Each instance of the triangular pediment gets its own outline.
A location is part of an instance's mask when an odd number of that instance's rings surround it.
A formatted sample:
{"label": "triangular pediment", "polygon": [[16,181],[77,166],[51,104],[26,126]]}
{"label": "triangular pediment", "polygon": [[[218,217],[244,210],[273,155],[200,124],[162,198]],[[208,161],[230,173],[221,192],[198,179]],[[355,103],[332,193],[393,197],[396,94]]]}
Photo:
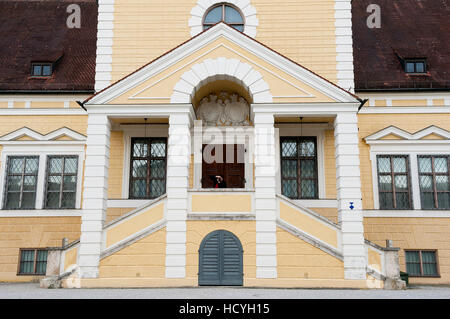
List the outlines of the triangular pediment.
{"label": "triangular pediment", "polygon": [[355,103],[359,101],[357,97],[253,39],[223,23],[219,23],[148,64],[85,101],[85,106],[104,104],[144,104],[191,103],[196,92],[203,84],[215,81],[231,80],[241,85],[250,92],[253,103],[333,103],[338,102]]}
{"label": "triangular pediment", "polygon": [[0,137],[0,144],[7,144],[17,142],[21,143],[38,142],[48,142],[52,141],[59,142],[63,141],[84,142],[86,140],[86,136],[78,133],[66,127],[61,128],[46,134],[42,134],[31,129],[27,127],[24,127],[5,135]]}

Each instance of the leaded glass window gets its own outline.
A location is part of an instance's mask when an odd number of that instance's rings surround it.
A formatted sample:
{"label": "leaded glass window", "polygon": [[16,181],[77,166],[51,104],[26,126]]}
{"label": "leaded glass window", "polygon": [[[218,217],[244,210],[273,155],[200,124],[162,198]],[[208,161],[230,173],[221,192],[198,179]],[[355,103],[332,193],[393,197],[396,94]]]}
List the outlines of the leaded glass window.
{"label": "leaded glass window", "polygon": [[427,277],[435,277],[439,276],[438,268],[437,255],[437,250],[405,250],[406,270],[409,275],[415,277],[422,276]]}
{"label": "leaded glass window", "polygon": [[315,137],[282,137],[280,145],[281,157],[281,186],[283,195],[293,199],[313,199],[318,198],[318,183],[317,160],[317,149]]}
{"label": "leaded glass window", "polygon": [[46,181],[46,189],[45,208],[56,209],[63,208],[67,209],[71,208],[75,208],[77,184],[78,158],[77,156],[48,156],[47,160]]}
{"label": "leaded glass window", "polygon": [[39,159],[37,156],[8,156],[7,165],[7,170],[5,187],[5,191],[4,209],[35,209],[37,179],[38,175]]}
{"label": "leaded glass window", "polygon": [[45,275],[47,266],[47,259],[48,251],[44,249],[20,249],[19,264],[18,275]]}
{"label": "leaded glass window", "polygon": [[133,138],[132,141],[130,173],[130,193],[129,197],[135,199],[147,199],[159,197],[165,193],[166,185],[166,149],[167,143],[166,138]]}
{"label": "leaded glass window", "polygon": [[450,185],[449,181],[450,177],[450,156],[418,156],[419,180],[421,195],[422,209],[450,209]]}
{"label": "leaded glass window", "polygon": [[396,156],[388,155],[381,156],[377,156],[378,182],[380,209],[412,209],[411,193],[410,189],[409,162],[409,156],[394,155]]}
{"label": "leaded glass window", "polygon": [[204,17],[203,22],[203,30],[208,29],[219,22],[223,21],[239,31],[244,32],[244,20],[239,10],[233,6],[228,4],[220,4],[215,6],[214,6],[208,10]]}

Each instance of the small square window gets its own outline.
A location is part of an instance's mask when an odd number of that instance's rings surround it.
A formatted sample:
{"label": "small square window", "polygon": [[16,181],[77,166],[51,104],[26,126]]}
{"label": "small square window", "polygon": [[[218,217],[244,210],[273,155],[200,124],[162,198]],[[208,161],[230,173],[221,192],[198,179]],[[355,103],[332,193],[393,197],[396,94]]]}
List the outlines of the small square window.
{"label": "small square window", "polygon": [[417,74],[426,73],[426,61],[422,59],[418,60],[406,60],[405,63],[405,71],[406,73]]}
{"label": "small square window", "polygon": [[38,77],[47,77],[52,75],[52,65],[49,63],[33,63],[32,66],[31,72],[31,76]]}
{"label": "small square window", "polygon": [[437,257],[437,250],[405,250],[406,270],[410,277],[438,277],[439,275]]}
{"label": "small square window", "polygon": [[48,251],[45,249],[20,249],[19,258],[19,262],[18,275],[46,275],[47,261]]}

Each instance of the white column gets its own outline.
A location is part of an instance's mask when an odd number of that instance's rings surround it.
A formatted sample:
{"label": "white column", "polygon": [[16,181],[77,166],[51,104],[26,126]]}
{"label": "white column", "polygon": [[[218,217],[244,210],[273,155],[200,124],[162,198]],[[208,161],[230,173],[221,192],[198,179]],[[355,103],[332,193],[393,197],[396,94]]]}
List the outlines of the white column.
{"label": "white column", "polygon": [[360,165],[359,154],[357,117],[356,113],[343,113],[337,115],[334,124],[337,187],[338,211],[338,217],[342,236],[341,240],[344,262],[345,279],[366,279],[366,259],[365,255],[361,192]]}
{"label": "white column", "polygon": [[277,261],[276,238],[276,220],[277,216],[276,211],[276,164],[275,137],[274,118],[273,114],[261,114],[255,113],[254,124],[255,134],[254,138],[255,144],[255,202],[256,224],[256,254],[257,278],[277,278]]}
{"label": "white column", "polygon": [[166,278],[185,278],[186,274],[186,223],[188,208],[188,201],[189,169],[191,150],[190,117],[188,113],[170,115],[169,122],[168,157],[167,172],[167,213],[166,218],[167,222],[166,233]]}
{"label": "white column", "polygon": [[79,256],[79,263],[82,278],[97,278],[99,273],[98,269],[103,242],[103,227],[106,215],[107,203],[108,174],[110,150],[110,133],[111,127],[109,119],[106,115],[89,115],[88,119],[87,142],[84,178],[83,201],[83,208]]}

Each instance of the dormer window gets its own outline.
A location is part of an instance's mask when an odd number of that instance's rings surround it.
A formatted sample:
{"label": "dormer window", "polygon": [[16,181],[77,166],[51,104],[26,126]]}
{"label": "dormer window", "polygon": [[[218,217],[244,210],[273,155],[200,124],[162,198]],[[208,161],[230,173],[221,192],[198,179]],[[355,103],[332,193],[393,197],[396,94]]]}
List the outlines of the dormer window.
{"label": "dormer window", "polygon": [[427,72],[426,67],[426,60],[424,59],[405,59],[404,66],[405,64],[405,72],[409,74],[422,74]]}
{"label": "dormer window", "polygon": [[233,6],[228,4],[224,4],[219,4],[210,8],[206,13],[203,19],[203,30],[208,29],[217,23],[222,21],[228,24],[239,31],[244,32],[244,19],[240,11]]}
{"label": "dormer window", "polygon": [[36,77],[48,77],[52,75],[52,64],[50,63],[32,63],[31,72],[31,76]]}

